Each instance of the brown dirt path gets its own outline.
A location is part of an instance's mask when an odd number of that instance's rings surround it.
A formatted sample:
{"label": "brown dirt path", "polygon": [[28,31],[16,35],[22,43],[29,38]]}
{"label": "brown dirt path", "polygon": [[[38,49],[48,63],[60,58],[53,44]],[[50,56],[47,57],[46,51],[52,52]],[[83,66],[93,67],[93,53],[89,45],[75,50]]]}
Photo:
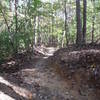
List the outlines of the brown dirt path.
{"label": "brown dirt path", "polygon": [[[72,79],[70,80],[66,80],[64,79],[54,71],[53,67],[51,67],[48,63],[48,59],[43,57],[38,59],[32,59],[34,60],[30,63],[32,64],[27,64],[19,71],[14,73],[8,74],[10,73],[4,73],[0,74],[0,100],[99,100],[97,96],[94,91],[96,91],[92,88],[90,88],[85,84],[83,88],[80,89],[80,87],[77,80]],[[76,76],[77,77],[78,77],[77,73]]]}

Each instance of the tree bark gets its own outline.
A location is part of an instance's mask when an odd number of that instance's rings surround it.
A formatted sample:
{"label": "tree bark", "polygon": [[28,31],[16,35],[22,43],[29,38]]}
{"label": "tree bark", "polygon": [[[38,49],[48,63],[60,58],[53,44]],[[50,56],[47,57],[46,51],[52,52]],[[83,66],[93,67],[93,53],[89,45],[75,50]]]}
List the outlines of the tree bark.
{"label": "tree bark", "polygon": [[95,27],[94,29],[95,19],[95,15],[93,15],[92,21],[93,19],[92,24],[92,32],[91,37],[92,35],[91,39],[91,42],[94,43],[94,33]]}
{"label": "tree bark", "polygon": [[15,40],[16,41],[15,48],[15,53],[18,53],[18,43],[16,35],[17,35],[18,29],[18,12],[17,14],[18,8],[18,0],[15,0],[15,32],[14,36],[16,37]]}
{"label": "tree bark", "polygon": [[38,40],[38,45],[42,44],[41,43],[41,39],[40,32],[40,16],[38,14],[38,38],[37,42]]}
{"label": "tree bark", "polygon": [[18,0],[15,0],[15,22],[16,26],[14,27],[16,27],[15,32],[16,34],[18,30],[18,16],[17,12],[18,4]]}
{"label": "tree bark", "polygon": [[81,14],[80,1],[81,0],[76,0],[76,18],[77,26],[77,30],[76,43],[78,45],[82,45],[82,44],[83,40],[82,42],[83,37],[82,32],[82,27]]}
{"label": "tree bark", "polygon": [[64,2],[64,6],[65,18],[65,33],[66,41],[66,45],[68,45],[68,14],[66,8],[66,1]]}
{"label": "tree bark", "polygon": [[51,17],[52,26],[51,28],[53,29],[51,29],[52,33],[51,43],[53,46],[53,42],[54,38],[53,36],[54,30],[54,12],[52,10],[52,19]]}
{"label": "tree bark", "polygon": [[95,24],[95,0],[91,0],[91,1],[93,4],[93,10],[92,23],[92,29],[91,38],[91,42],[94,43],[94,36],[95,26],[94,28]]}
{"label": "tree bark", "polygon": [[33,26],[34,24],[33,29],[33,47],[36,43],[36,16],[34,14],[34,21]]}
{"label": "tree bark", "polygon": [[83,0],[83,43],[86,44],[86,26],[87,14],[87,0]]}

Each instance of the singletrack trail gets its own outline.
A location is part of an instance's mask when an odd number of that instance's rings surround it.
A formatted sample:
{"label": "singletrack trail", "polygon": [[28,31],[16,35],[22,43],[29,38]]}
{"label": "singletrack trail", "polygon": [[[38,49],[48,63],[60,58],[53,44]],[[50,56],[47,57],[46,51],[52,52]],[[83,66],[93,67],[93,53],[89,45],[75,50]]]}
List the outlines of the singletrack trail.
{"label": "singletrack trail", "polygon": [[[10,73],[2,73],[0,76],[0,100],[99,100],[97,99],[96,99],[96,95],[91,93],[92,90],[88,90],[84,87],[85,90],[83,91],[87,91],[89,92],[79,93],[78,87],[77,89],[78,84],[75,83],[74,80],[68,81],[64,79],[58,74],[54,71],[53,67],[50,66],[48,62],[49,62],[48,57],[49,56],[53,54],[55,50],[52,48],[48,48],[48,53],[46,57],[34,58],[29,64],[25,64],[22,69],[17,72],[9,74]],[[76,84],[74,88],[72,84]]]}

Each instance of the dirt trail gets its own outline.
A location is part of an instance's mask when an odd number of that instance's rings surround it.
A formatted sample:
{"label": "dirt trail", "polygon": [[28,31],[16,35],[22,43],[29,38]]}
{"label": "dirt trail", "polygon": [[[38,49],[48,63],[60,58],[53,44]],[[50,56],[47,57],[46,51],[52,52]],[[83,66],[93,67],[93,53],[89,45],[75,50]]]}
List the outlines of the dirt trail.
{"label": "dirt trail", "polygon": [[[65,88],[67,88],[65,82],[61,80],[61,78],[54,73],[52,67],[51,69],[49,65],[48,67],[47,57],[48,56],[52,55],[55,50],[56,49],[50,48],[48,48],[48,53],[46,57],[38,58],[32,60],[34,61],[31,61],[31,64],[28,64],[23,67],[23,69],[18,72],[12,73],[10,74],[6,73],[2,73],[0,76],[0,91],[1,89],[0,96],[0,100],[6,100],[6,98],[8,98],[7,100],[39,100],[62,100],[63,96],[67,94],[66,93]],[[11,93],[14,92],[13,94]]]}
{"label": "dirt trail", "polygon": [[[91,88],[87,90],[85,86],[83,91],[80,93],[78,86],[77,88],[78,84],[74,82],[76,81],[74,80],[67,80],[67,81],[64,79],[54,71],[54,70],[48,63],[48,62],[47,58],[43,57],[42,58],[34,59],[33,60],[31,63],[32,64],[27,64],[18,72],[13,73],[9,74],[5,73],[1,74],[0,79],[0,100],[98,100],[95,94],[96,93],[92,94],[94,90]],[[49,53],[51,54],[55,51],[51,52]],[[75,85],[72,85],[73,84]]]}

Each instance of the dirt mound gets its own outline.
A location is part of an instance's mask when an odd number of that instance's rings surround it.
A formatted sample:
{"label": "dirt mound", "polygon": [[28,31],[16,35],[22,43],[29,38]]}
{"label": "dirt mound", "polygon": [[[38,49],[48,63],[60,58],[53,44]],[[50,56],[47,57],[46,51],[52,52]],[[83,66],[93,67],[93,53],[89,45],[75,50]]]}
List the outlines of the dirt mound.
{"label": "dirt mound", "polygon": [[[83,49],[79,48],[78,48],[74,46],[75,47],[63,48],[61,49],[56,52],[55,52],[53,57],[50,57],[50,58],[52,62],[52,66],[58,74],[60,74],[73,89],[71,89],[79,92],[80,92],[80,95],[87,94],[85,95],[90,94],[87,96],[88,100],[94,100],[96,99],[88,99],[92,97],[90,96],[93,95],[93,97],[91,98],[95,97],[93,94],[97,95],[96,96],[97,97],[96,100],[98,100],[100,99],[99,92],[100,94],[100,49],[96,47],[95,49],[92,47],[91,46],[88,50],[87,47],[81,48]],[[91,92],[91,93],[89,92],[90,90]],[[86,99],[81,99],[84,100]],[[79,94],[78,95],[79,97]]]}

